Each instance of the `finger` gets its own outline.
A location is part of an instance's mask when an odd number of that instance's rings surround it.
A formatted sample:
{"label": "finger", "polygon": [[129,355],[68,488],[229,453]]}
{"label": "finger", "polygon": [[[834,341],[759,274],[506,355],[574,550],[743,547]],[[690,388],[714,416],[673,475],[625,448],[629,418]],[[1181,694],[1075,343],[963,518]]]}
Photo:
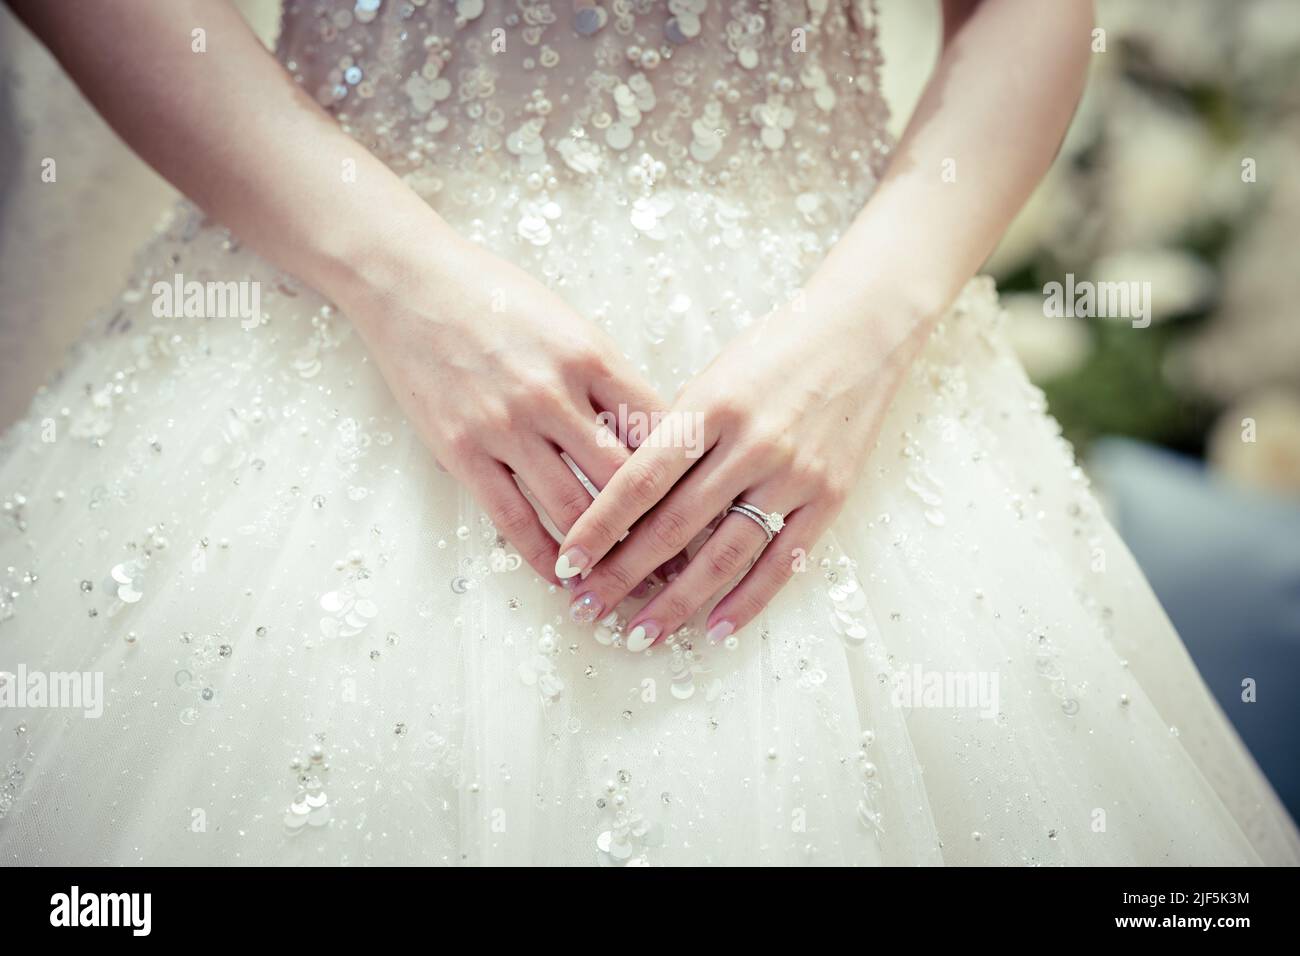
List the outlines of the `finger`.
{"label": "finger", "polygon": [[647,437],[647,430],[633,428],[630,435],[626,426],[632,413],[638,413],[648,418],[667,410],[668,405],[621,354],[610,358],[610,365],[607,373],[594,379],[590,386],[590,398],[595,407],[613,418],[618,425],[615,430],[624,445],[635,448]]}
{"label": "finger", "polygon": [[[656,569],[655,576],[664,582],[671,583],[685,568],[689,560],[688,550],[684,550]],[[727,516],[726,511],[720,511],[710,520],[701,533],[711,534]]]}
{"label": "finger", "polygon": [[[590,408],[590,416],[584,419],[579,413],[554,426],[550,437],[561,447],[569,460],[568,464],[577,470],[580,480],[589,493],[588,503],[609,481],[631,454],[613,429],[599,418],[595,410]],[[657,581],[671,580],[685,566],[687,554],[683,551],[654,571]],[[651,579],[646,579],[630,592],[637,597],[644,596]]]}
{"label": "finger", "polygon": [[[659,428],[613,475],[592,504],[576,522],[564,540],[554,573],[563,580],[590,569],[606,555],[636,521],[657,505],[698,459],[689,456],[689,449],[674,446],[672,442],[657,440]],[[690,540],[690,534],[643,572],[642,578],[658,564],[666,560]],[[682,512],[670,512],[665,522]]]}
{"label": "finger", "polygon": [[[637,652],[659,642],[689,620],[715,595],[745,572],[768,544],[767,534],[757,522],[745,515],[733,511],[726,516],[677,578],[629,621],[626,644],[629,651]],[[759,490],[742,496],[744,500],[756,503],[773,501]]]}
{"label": "finger", "polygon": [[[745,482],[741,477],[726,473],[723,467],[724,457],[710,455],[634,527],[628,537],[609,553],[573,588],[575,595],[570,607],[570,614],[575,623],[586,624],[615,607],[656,569],[682,551],[729,503]],[[621,471],[590,507],[595,509],[617,485]],[[634,454],[633,459],[648,449],[644,447]],[[631,461],[624,469],[634,467]]]}
{"label": "finger", "polygon": [[832,523],[835,511],[829,507],[809,505],[794,511],[787,519],[786,524],[738,584],[726,594],[709,615],[707,621],[707,637],[710,642],[719,643],[754,620],[807,560],[818,540]]}
{"label": "finger", "polygon": [[541,439],[530,443],[515,457],[506,462],[538,502],[546,515],[560,534],[566,533],[581,514],[592,502],[592,496],[561,457],[560,451]]}
{"label": "finger", "polygon": [[571,458],[587,479],[598,489],[605,487],[616,472],[628,459],[631,453],[617,434],[601,421],[595,409],[588,406],[586,417],[581,409],[554,424],[548,437]]}
{"label": "finger", "polygon": [[553,539],[546,531],[532,506],[523,495],[506,466],[496,460],[484,459],[467,470],[466,481],[488,514],[498,532],[512,544],[528,564],[547,582],[560,583],[552,573],[558,549]]}
{"label": "finger", "polygon": [[[663,414],[664,404],[661,398],[620,355],[611,374],[593,382],[590,399],[594,404],[592,414],[598,425],[597,442],[604,456],[595,466],[601,476],[592,480],[597,488],[604,488],[616,470],[630,457],[629,448],[634,448],[645,440],[649,429],[643,425]],[[653,577],[644,581],[630,593],[640,598],[651,582],[671,581],[684,567],[687,560],[686,552],[682,551],[654,571]],[[702,436],[697,429],[687,436],[696,448]],[[580,467],[590,478],[593,474],[588,465],[579,462]],[[702,453],[702,449],[695,452],[696,458]]]}

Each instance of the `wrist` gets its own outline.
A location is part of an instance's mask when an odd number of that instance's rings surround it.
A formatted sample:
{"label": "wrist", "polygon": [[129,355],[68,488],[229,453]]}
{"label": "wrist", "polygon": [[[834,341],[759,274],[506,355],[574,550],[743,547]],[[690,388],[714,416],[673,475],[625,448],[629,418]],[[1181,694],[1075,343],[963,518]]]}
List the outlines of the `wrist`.
{"label": "wrist", "polygon": [[389,303],[407,294],[417,282],[425,280],[462,240],[432,209],[419,200],[414,200],[396,213],[376,215],[372,209],[360,221],[374,224],[374,228],[346,228],[335,230],[321,243],[316,256],[320,278],[317,288],[340,307],[354,323],[362,327],[381,321]]}
{"label": "wrist", "polygon": [[804,293],[804,312],[827,323],[834,335],[856,342],[865,342],[878,357],[898,355],[908,358],[918,350],[947,304],[932,289],[921,283],[881,277],[872,278],[840,276],[819,271],[808,283]]}
{"label": "wrist", "polygon": [[845,315],[849,323],[899,342],[914,336],[924,338],[970,276],[945,255],[924,222],[918,222],[913,197],[882,186],[825,258],[808,283],[808,295],[834,314]]}

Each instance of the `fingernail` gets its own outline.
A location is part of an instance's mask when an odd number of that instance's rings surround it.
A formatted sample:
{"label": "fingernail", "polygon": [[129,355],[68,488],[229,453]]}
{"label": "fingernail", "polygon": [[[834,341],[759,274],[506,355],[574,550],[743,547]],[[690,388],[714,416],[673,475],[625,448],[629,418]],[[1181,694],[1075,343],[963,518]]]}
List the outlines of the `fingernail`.
{"label": "fingernail", "polygon": [[555,565],[555,575],[562,580],[570,579],[576,576],[586,567],[589,557],[585,551],[578,547],[574,547],[559,556]]}
{"label": "fingernail", "polygon": [[600,617],[604,610],[603,601],[593,592],[588,591],[583,594],[571,603],[569,611],[571,619],[575,623],[583,625],[591,625]]}
{"label": "fingernail", "polygon": [[661,632],[659,625],[653,621],[647,620],[638,625],[627,635],[626,642],[627,649],[635,654],[650,647],[659,636]]}
{"label": "fingernail", "polygon": [[734,626],[730,621],[722,620],[713,625],[707,632],[706,637],[709,642],[715,644],[720,643],[734,632]]}

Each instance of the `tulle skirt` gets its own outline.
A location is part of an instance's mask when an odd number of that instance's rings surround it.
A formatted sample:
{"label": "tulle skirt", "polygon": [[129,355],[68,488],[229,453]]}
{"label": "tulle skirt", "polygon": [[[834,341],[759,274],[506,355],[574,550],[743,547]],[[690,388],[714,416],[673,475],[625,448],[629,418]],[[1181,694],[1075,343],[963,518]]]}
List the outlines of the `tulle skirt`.
{"label": "tulle skirt", "polygon": [[[567,594],[537,578],[412,434],[346,318],[185,207],[142,256],[139,270],[0,450],[0,574],[0,677],[19,706],[0,707],[0,860],[7,864],[1243,864],[1296,862],[1296,830],[1215,704],[1003,336],[993,283],[975,279],[940,325],[898,396],[856,490],[835,525],[760,619],[720,647],[706,642],[697,621],[643,655],[622,649],[622,618],[593,629],[567,620]],[[653,203],[551,202],[466,188],[443,211],[457,227],[532,271],[608,330],[667,397],[733,334],[796,289],[845,221],[800,203],[798,215],[761,217],[743,203],[661,191]],[[228,315],[157,316],[155,284],[187,281],[259,283],[261,325]]]}

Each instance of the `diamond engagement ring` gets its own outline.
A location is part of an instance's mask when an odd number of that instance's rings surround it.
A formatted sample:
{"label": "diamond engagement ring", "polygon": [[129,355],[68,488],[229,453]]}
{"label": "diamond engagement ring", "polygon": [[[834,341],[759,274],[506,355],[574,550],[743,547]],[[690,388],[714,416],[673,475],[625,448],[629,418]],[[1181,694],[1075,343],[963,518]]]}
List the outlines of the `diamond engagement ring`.
{"label": "diamond engagement ring", "polygon": [[784,526],[784,516],[778,512],[767,513],[747,502],[739,501],[728,508],[727,513],[735,512],[743,515],[755,522],[764,530],[768,544],[772,541],[775,535],[781,531]]}

